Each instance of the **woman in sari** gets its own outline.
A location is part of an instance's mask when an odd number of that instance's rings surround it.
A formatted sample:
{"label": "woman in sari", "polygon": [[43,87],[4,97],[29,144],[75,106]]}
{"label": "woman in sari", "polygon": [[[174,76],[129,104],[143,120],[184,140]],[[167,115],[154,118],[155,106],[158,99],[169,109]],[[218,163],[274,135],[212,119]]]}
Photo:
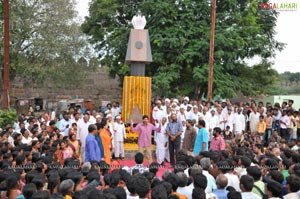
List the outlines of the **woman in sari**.
{"label": "woman in sari", "polygon": [[111,140],[112,140],[111,136],[111,132],[109,130],[109,123],[108,123],[106,118],[103,118],[101,124],[100,136],[102,141],[104,152],[104,161],[108,164],[110,165],[111,161],[111,153],[110,151],[112,146],[111,145]]}
{"label": "woman in sari", "polygon": [[64,160],[68,158],[73,158],[74,153],[72,149],[68,145],[68,141],[66,140],[62,140],[59,145],[59,150],[56,151],[57,160],[63,165],[64,164]]}
{"label": "woman in sari", "polygon": [[80,160],[81,163],[80,156],[80,143],[78,139],[77,141],[76,134],[70,133],[69,136],[69,146],[73,151],[74,154],[73,155],[74,158]]}

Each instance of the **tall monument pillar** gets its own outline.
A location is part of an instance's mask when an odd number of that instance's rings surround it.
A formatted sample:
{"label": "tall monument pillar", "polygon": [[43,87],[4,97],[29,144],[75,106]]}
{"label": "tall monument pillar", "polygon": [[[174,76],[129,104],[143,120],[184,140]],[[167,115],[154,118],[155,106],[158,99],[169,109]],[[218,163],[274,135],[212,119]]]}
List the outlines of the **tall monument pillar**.
{"label": "tall monument pillar", "polygon": [[122,114],[124,121],[129,123],[132,118],[136,122],[142,122],[142,115],[150,115],[151,109],[150,110],[151,102],[151,77],[145,77],[145,64],[152,62],[152,57],[149,34],[148,30],[144,29],[146,24],[146,20],[139,10],[136,15],[133,17],[132,22],[134,29],[131,29],[127,49],[126,58],[126,62],[130,65],[131,71],[131,76],[125,76],[123,86]]}
{"label": "tall monument pillar", "polygon": [[150,43],[149,35],[148,30],[145,30],[144,28],[146,24],[146,20],[144,16],[142,16],[140,11],[138,11],[136,15],[133,17],[132,22],[134,29],[131,29],[130,34],[129,40],[127,48],[126,58],[126,62],[130,64],[131,68],[131,76],[145,76],[145,64],[148,63],[152,62],[152,57]]}

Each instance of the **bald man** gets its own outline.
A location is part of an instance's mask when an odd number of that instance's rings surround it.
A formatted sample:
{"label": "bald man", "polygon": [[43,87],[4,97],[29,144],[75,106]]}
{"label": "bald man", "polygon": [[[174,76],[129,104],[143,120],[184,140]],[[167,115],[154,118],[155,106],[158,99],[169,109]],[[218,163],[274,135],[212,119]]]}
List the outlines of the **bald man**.
{"label": "bald man", "polygon": [[228,180],[226,176],[222,174],[219,174],[216,179],[217,189],[213,191],[214,194],[218,196],[219,199],[227,199],[227,197],[228,191],[224,188],[226,188],[228,184]]}

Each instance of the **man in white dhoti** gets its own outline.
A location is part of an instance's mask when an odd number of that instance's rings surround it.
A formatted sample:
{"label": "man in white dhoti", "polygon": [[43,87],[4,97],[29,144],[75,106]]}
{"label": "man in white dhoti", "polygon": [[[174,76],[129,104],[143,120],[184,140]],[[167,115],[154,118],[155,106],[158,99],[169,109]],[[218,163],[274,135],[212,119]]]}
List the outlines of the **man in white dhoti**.
{"label": "man in white dhoti", "polygon": [[256,133],[257,131],[257,123],[259,122],[259,118],[260,114],[257,111],[257,107],[253,107],[253,111],[251,112],[249,116],[250,128],[251,133]]}
{"label": "man in white dhoti", "polygon": [[167,121],[166,117],[163,117],[161,123],[161,131],[159,132],[155,132],[154,135],[154,140],[156,143],[156,156],[158,164],[164,165],[164,160],[166,157],[166,148],[168,144],[168,136],[166,134]]}
{"label": "man in white dhoti", "polygon": [[245,117],[242,113],[242,108],[239,107],[237,113],[234,114],[234,119],[233,126],[234,124],[233,131],[234,135],[236,136],[240,134],[242,134],[243,131],[245,131],[246,118]]}
{"label": "man in white dhoti", "polygon": [[115,148],[114,153],[116,159],[123,159],[124,157],[124,141],[126,138],[126,132],[124,123],[121,121],[121,117],[122,116],[118,115],[115,117],[115,121],[113,125],[114,129],[114,144]]}

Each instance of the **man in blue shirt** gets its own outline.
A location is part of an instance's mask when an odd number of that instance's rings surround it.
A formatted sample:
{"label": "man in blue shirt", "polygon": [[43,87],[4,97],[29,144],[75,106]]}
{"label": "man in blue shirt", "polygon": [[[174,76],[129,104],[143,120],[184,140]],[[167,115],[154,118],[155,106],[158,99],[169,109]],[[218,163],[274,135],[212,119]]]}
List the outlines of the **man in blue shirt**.
{"label": "man in blue shirt", "polygon": [[214,192],[213,193],[218,196],[219,199],[227,199],[228,190],[227,192],[226,188],[228,184],[228,180],[226,176],[222,174],[219,174],[216,179],[217,189],[212,191]]}
{"label": "man in blue shirt", "polygon": [[96,161],[98,161],[98,163],[101,159],[101,155],[98,143],[96,139],[95,140],[95,135],[98,133],[96,125],[92,124],[90,124],[88,128],[89,133],[86,138],[85,147],[85,162]]}
{"label": "man in blue shirt", "polygon": [[180,149],[181,134],[183,133],[182,123],[178,121],[177,120],[177,115],[174,113],[171,114],[171,119],[172,121],[167,124],[166,131],[167,136],[168,134],[169,140],[169,147],[170,159],[170,163],[173,167],[175,164],[175,157],[176,157],[178,152]]}
{"label": "man in blue shirt", "polygon": [[203,120],[199,120],[198,125],[199,130],[195,140],[194,149],[193,153],[196,155],[199,155],[201,151],[208,151],[208,146],[209,136],[207,131],[205,127],[205,121]]}

